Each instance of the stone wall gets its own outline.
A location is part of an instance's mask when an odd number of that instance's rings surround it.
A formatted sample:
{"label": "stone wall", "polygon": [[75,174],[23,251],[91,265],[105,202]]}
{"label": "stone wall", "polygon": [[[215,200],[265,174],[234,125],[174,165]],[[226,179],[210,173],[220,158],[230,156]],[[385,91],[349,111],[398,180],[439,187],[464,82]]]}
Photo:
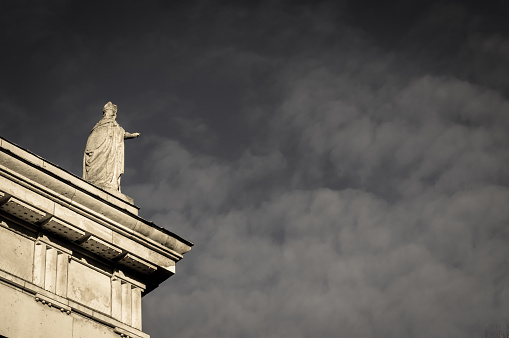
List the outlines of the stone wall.
{"label": "stone wall", "polygon": [[27,224],[21,225],[2,214],[0,219],[0,335],[8,337],[91,337],[95,334],[99,337],[118,337],[117,333],[133,337],[148,337],[141,331],[142,327],[141,300],[145,285],[125,273],[106,264],[56,237],[38,231],[37,227],[30,228]]}
{"label": "stone wall", "polygon": [[194,244],[138,216],[138,208],[132,205],[132,199],[109,194],[23,149],[0,138],[0,336],[12,337],[149,337],[142,331],[142,297],[175,273],[175,265]]}

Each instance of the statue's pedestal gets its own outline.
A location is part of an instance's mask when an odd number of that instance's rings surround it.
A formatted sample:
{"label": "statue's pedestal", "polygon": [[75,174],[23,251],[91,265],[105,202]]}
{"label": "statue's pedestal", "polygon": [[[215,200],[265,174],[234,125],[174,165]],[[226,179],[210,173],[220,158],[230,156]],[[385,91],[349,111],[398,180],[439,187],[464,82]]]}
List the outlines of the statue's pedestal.
{"label": "statue's pedestal", "polygon": [[107,192],[118,198],[123,201],[128,203],[132,205],[134,205],[134,199],[116,190],[112,189],[103,189]]}
{"label": "statue's pedestal", "polygon": [[149,337],[142,330],[142,319],[141,308],[142,297],[175,273],[175,265],[191,247],[192,243],[139,217],[138,208],[133,205],[131,199],[107,193],[35,155],[5,140],[0,138],[0,336],[19,337]]}

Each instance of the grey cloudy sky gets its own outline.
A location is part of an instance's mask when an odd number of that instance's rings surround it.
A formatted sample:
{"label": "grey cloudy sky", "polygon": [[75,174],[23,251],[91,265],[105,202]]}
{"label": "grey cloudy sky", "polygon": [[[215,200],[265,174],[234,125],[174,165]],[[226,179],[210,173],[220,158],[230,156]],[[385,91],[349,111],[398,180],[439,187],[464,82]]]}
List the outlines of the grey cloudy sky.
{"label": "grey cloudy sky", "polygon": [[123,192],[134,198],[142,216],[196,243],[177,268],[177,274],[144,299],[144,329],[154,337],[482,337],[485,330],[509,320],[509,67],[509,6],[503,1],[468,2],[464,1],[280,1],[244,3],[233,1],[130,2],[32,1],[2,2],[0,14],[1,61],[0,94],[0,135],[81,177],[83,148],[91,128],[101,118],[103,105],[109,100],[118,105],[118,122],[129,132],[141,132],[141,138],[127,141]]}

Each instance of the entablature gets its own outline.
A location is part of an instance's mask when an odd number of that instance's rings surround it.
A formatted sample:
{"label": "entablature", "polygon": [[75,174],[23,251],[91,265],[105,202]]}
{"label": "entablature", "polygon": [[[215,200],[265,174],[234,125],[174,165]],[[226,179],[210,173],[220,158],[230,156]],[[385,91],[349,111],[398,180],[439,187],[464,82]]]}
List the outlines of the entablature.
{"label": "entablature", "polygon": [[175,273],[175,263],[182,259],[182,255],[191,249],[192,243],[138,216],[136,207],[127,201],[112,195],[100,189],[31,153],[5,140],[0,138],[0,210],[10,217],[14,217],[17,221],[37,227],[43,231],[58,236],[63,240],[107,261],[113,266],[122,266],[148,280],[146,292],[149,292],[166,279]]}

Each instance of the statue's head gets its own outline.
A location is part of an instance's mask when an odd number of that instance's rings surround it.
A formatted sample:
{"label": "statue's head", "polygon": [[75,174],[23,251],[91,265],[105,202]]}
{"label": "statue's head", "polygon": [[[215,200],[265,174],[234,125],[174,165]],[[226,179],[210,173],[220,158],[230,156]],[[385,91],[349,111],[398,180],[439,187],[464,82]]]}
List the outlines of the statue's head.
{"label": "statue's head", "polygon": [[103,116],[114,117],[116,117],[117,111],[117,105],[112,104],[112,102],[110,101],[104,106],[103,111]]}

